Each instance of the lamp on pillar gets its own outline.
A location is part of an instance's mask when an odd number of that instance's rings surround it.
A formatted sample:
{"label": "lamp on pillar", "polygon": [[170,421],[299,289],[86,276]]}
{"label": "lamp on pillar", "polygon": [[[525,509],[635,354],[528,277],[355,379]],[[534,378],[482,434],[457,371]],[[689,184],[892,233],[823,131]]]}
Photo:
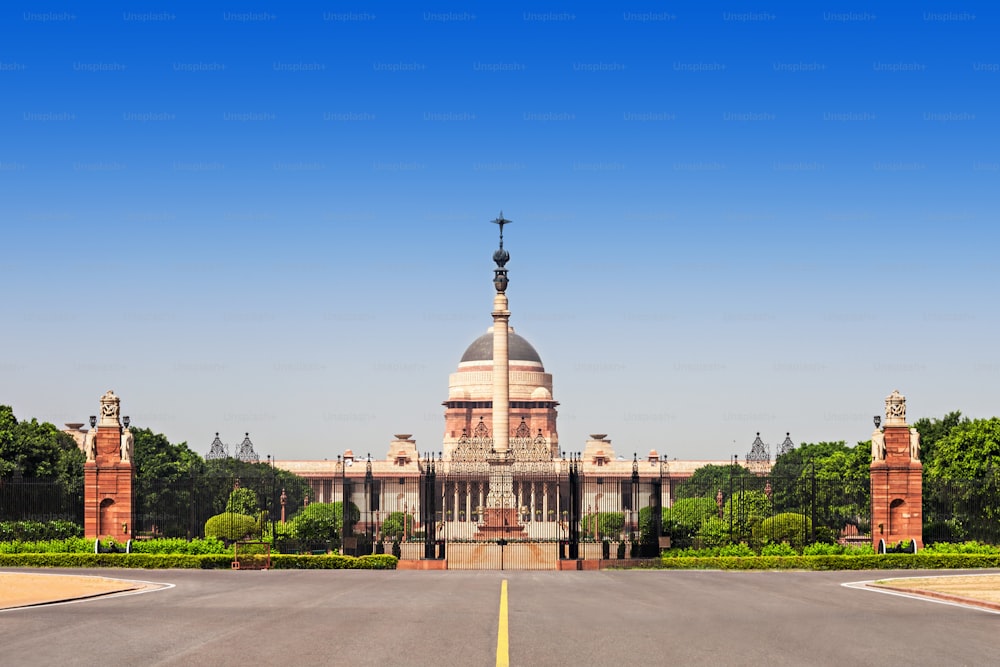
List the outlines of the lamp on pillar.
{"label": "lamp on pillar", "polygon": [[91,428],[95,428],[96,426],[97,419],[96,415],[91,415],[89,418],[89,423]]}
{"label": "lamp on pillar", "polygon": [[738,454],[734,454],[732,460],[732,464],[730,468],[729,481],[729,500],[730,504],[729,519],[729,534],[730,542],[733,542],[733,527],[734,529],[733,520],[733,485],[734,483],[733,476],[735,472],[738,461]]}
{"label": "lamp on pillar", "polygon": [[876,414],[873,418],[874,425],[876,429],[880,428],[881,426],[881,416]]}
{"label": "lamp on pillar", "polygon": [[639,483],[639,475],[638,468],[637,453],[633,452],[632,475],[632,482],[631,489],[632,497],[631,508],[629,512],[630,516],[629,525],[629,538],[631,545],[631,556],[634,557],[638,555],[636,548],[637,548],[636,536],[635,532],[637,527],[638,515]]}
{"label": "lamp on pillar", "polygon": [[130,417],[128,416],[124,416],[123,419],[123,424],[126,429],[129,428],[130,424]]}
{"label": "lamp on pillar", "polygon": [[348,500],[346,486],[346,475],[345,471],[346,463],[346,453],[343,458],[339,454],[337,457],[337,466],[340,472],[341,504],[342,513],[341,514],[341,555],[347,555],[345,540],[350,528],[348,521]]}
{"label": "lamp on pillar", "polygon": [[[664,454],[660,456],[659,463],[661,484],[665,476],[666,479],[666,487],[665,491],[667,500],[667,506],[670,507],[670,498],[671,498],[669,462],[667,454]],[[662,506],[662,499],[661,501],[661,508]]]}
{"label": "lamp on pillar", "polygon": [[365,490],[366,512],[366,539],[368,545],[372,545],[372,533],[373,535],[372,524],[373,500],[372,501],[373,487],[373,477],[371,457],[369,452],[366,458]]}

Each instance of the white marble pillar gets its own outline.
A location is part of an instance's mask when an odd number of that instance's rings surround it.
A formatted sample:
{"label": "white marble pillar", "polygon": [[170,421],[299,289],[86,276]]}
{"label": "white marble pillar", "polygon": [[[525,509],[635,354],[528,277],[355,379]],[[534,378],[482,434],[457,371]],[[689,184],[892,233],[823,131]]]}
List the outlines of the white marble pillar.
{"label": "white marble pillar", "polygon": [[509,425],[509,359],[508,355],[509,319],[508,301],[505,294],[499,292],[494,299],[493,324],[493,395],[492,418],[494,447],[497,452],[503,454],[509,449],[510,430]]}

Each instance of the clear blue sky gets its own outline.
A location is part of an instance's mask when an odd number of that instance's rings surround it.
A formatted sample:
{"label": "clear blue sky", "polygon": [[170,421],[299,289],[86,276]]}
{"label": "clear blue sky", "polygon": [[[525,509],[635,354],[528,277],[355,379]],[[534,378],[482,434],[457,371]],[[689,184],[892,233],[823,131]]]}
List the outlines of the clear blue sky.
{"label": "clear blue sky", "polygon": [[997,205],[1000,198],[1000,11],[991,3],[917,3],[902,7],[856,3],[613,3],[330,3],[304,4],[45,3],[24,2],[0,9],[0,276],[4,297],[0,344],[0,397],[21,418],[84,422],[106,389],[115,389],[133,420],[206,453],[216,430],[232,445],[248,430],[260,453],[285,458],[332,458],[347,448],[383,457],[393,433],[414,433],[421,451],[440,449],[447,381],[466,345],[489,327],[497,212],[515,221],[507,230],[512,325],[535,345],[554,378],[562,448],[580,450],[589,432],[607,432],[620,455],[655,449],[679,458],[723,458],[748,452],[757,430],[766,442],[866,439],[885,396],[897,388],[908,397],[910,417],[998,413]]}

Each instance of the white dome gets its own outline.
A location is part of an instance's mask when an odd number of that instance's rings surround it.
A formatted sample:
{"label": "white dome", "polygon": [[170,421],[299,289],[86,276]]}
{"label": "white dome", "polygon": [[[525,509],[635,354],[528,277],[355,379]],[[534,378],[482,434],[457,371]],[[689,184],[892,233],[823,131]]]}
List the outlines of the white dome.
{"label": "white dome", "polygon": [[544,386],[539,386],[532,392],[531,397],[534,400],[551,400],[552,398],[551,392]]}

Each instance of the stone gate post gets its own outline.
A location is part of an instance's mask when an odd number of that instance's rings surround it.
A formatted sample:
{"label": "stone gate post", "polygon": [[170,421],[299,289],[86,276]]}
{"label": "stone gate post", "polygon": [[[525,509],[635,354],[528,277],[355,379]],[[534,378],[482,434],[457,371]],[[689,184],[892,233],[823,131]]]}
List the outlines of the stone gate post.
{"label": "stone gate post", "polygon": [[905,398],[896,390],[885,399],[885,426],[876,429],[872,436],[872,462],[870,468],[872,520],[872,543],[877,552],[881,540],[888,546],[903,540],[914,540],[918,549],[922,547],[922,465],[920,461],[920,437],[918,432],[907,425],[905,415]]}
{"label": "stone gate post", "polygon": [[91,417],[91,428],[86,437],[84,449],[86,458],[84,472],[84,532],[87,539],[113,539],[118,542],[125,542],[133,536],[133,492],[134,470],[132,459],[134,439],[126,421],[124,429],[120,421],[120,399],[111,390],[102,395],[99,419]]}

